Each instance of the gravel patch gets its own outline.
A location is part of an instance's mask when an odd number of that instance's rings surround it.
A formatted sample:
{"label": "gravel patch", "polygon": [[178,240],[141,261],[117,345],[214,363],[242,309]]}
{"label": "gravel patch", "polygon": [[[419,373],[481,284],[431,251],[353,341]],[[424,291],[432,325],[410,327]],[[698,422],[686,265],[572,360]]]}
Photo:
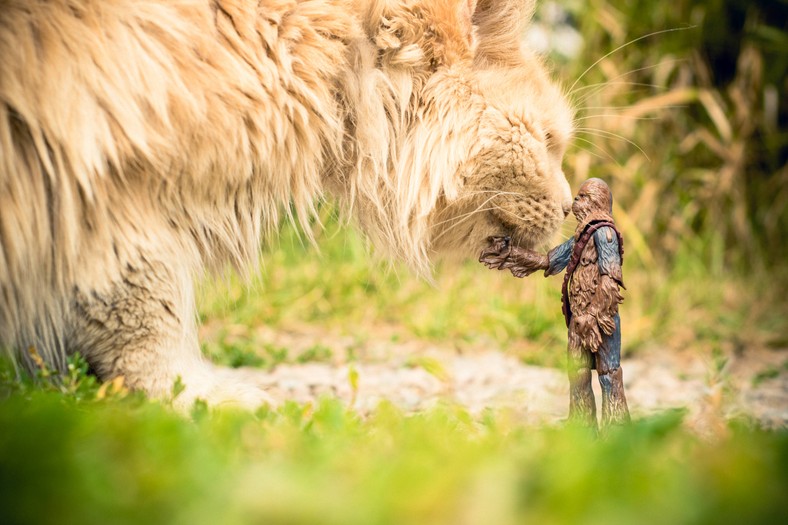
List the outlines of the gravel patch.
{"label": "gravel patch", "polygon": [[[408,411],[418,411],[442,402],[458,404],[477,414],[487,409],[504,409],[529,422],[556,422],[566,417],[568,409],[568,383],[563,370],[527,365],[500,351],[479,351],[458,353],[456,348],[444,348],[419,342],[367,343],[356,362],[350,363],[340,360],[280,365],[270,372],[244,368],[243,374],[270,392],[275,399],[283,401],[314,402],[323,396],[337,397],[363,414],[372,410],[382,401],[386,400]],[[724,366],[708,357],[689,354],[663,353],[655,350],[623,359],[625,383],[630,409],[635,417],[675,408],[688,410],[688,425],[702,432],[722,426],[724,420],[733,417],[746,417],[768,428],[788,428],[788,350],[751,350],[740,356],[729,356]],[[279,342],[305,347],[314,344],[311,336],[300,337],[291,333],[277,336]],[[333,347],[351,344],[347,338],[327,342],[325,334],[319,340]],[[596,381],[597,404],[601,397]]]}

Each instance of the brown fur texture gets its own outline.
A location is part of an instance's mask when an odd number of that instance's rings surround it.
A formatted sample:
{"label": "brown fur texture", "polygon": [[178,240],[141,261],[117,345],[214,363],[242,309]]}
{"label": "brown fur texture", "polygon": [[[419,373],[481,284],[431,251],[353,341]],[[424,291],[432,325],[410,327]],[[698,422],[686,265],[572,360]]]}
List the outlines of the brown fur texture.
{"label": "brown fur texture", "polygon": [[275,230],[283,217],[309,222],[320,199],[334,198],[383,252],[398,255],[419,272],[428,273],[431,259],[440,254],[475,255],[490,235],[510,235],[518,245],[531,246],[549,239],[568,211],[569,191],[560,163],[571,129],[571,110],[537,58],[520,49],[520,34],[532,10],[531,1],[507,0],[355,0],[0,0],[0,344],[30,366],[28,348],[34,347],[50,366],[61,369],[68,354],[80,350],[102,380],[123,375],[128,385],[156,396],[167,395],[177,376],[187,385],[181,404],[200,397],[214,403],[231,401],[253,406],[266,398],[262,392],[201,360],[196,334],[194,278],[230,265],[243,272],[257,261],[261,239]]}
{"label": "brown fur texture", "polygon": [[[581,349],[596,352],[602,342],[602,334],[612,335],[615,330],[615,317],[618,313],[618,305],[624,301],[618,286],[623,286],[623,281],[621,264],[610,265],[610,275],[602,273],[597,262],[599,255],[593,236],[582,250],[579,263],[571,277],[568,292],[570,311],[581,314],[572,317],[568,335],[570,349]],[[574,238],[579,241],[581,235],[591,221],[602,221],[613,222],[612,213],[612,195],[608,186],[603,180],[592,178],[585,182],[578,191],[572,205],[572,211],[579,223]],[[608,242],[613,240],[613,231],[609,228],[604,229]]]}
{"label": "brown fur texture", "polygon": [[572,276],[569,287],[569,300],[571,312],[582,312],[572,317],[569,329],[568,341],[571,348],[584,349],[595,353],[602,342],[602,334],[611,335],[615,329],[615,317],[618,312],[618,306],[623,300],[618,283],[613,277],[600,273],[597,261],[597,250],[592,237],[584,249],[579,263]]}

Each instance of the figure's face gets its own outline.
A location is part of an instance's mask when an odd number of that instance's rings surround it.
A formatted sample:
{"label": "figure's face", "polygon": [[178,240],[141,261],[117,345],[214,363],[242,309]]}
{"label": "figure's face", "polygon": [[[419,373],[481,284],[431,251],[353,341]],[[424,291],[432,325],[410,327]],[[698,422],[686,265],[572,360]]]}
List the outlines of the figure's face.
{"label": "figure's face", "polygon": [[578,192],[573,201],[571,209],[576,218],[581,223],[588,215],[592,206],[590,196],[586,186],[584,184]]}
{"label": "figure's face", "polygon": [[582,222],[588,218],[591,213],[610,213],[612,198],[609,188],[604,182],[598,179],[591,179],[582,185],[573,201],[571,209],[578,221]]}

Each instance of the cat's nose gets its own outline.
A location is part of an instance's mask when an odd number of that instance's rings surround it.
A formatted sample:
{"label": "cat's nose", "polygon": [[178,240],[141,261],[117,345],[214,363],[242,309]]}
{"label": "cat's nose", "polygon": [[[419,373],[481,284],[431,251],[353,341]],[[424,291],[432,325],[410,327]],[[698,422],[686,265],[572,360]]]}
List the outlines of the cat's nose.
{"label": "cat's nose", "polygon": [[562,209],[565,217],[566,218],[571,211],[573,199],[571,188],[563,172],[559,170],[557,174],[559,191],[558,200],[560,200]]}

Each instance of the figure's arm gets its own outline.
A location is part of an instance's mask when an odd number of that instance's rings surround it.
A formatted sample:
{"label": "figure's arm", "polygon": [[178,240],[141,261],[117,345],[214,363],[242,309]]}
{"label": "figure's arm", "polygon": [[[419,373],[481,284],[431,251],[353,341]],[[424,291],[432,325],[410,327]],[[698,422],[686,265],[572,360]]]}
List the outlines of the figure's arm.
{"label": "figure's arm", "polygon": [[545,271],[545,277],[558,274],[566,268],[568,264],[575,245],[575,241],[574,237],[570,237],[568,240],[552,249],[547,255],[549,263]]}
{"label": "figure's arm", "polygon": [[509,269],[515,277],[522,278],[527,276],[538,270],[544,270],[548,267],[549,263],[547,255],[531,250],[524,249],[516,247],[512,247],[511,251],[507,260],[503,265],[501,269]]}
{"label": "figure's arm", "polygon": [[605,334],[610,335],[614,332],[616,327],[615,318],[618,312],[618,306],[623,300],[619,290],[619,286],[623,287],[622,268],[617,236],[612,229],[605,227],[594,232],[594,241],[597,251],[597,261],[600,274],[600,278],[592,300],[591,309],[595,315],[600,327]]}
{"label": "figure's arm", "polygon": [[572,237],[560,245],[554,248],[546,255],[530,250],[526,250],[513,247],[507,261],[502,267],[510,269],[513,275],[517,277],[523,277],[529,275],[537,270],[545,270],[544,276],[546,277],[557,274],[564,270],[567,266],[571,257],[575,242],[574,237]]}
{"label": "figure's arm", "polygon": [[535,251],[512,246],[507,238],[490,238],[490,246],[482,252],[479,260],[489,268],[502,270],[509,269],[514,276],[522,278],[538,270],[545,270],[545,277],[557,274],[564,270],[568,265],[575,243],[573,237],[553,249],[546,255]]}
{"label": "figure's arm", "polygon": [[607,275],[617,282],[619,286],[625,288],[623,283],[622,264],[619,249],[618,237],[612,229],[608,227],[603,227],[594,232],[594,241],[597,248],[599,270],[602,275]]}

